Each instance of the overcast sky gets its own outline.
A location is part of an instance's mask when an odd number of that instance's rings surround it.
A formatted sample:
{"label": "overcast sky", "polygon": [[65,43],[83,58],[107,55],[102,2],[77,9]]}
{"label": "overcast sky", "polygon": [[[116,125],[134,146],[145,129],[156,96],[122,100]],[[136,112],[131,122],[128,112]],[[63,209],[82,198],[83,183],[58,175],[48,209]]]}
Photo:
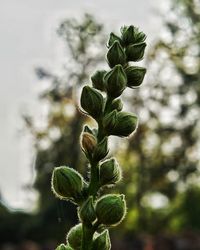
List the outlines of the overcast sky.
{"label": "overcast sky", "polygon": [[35,108],[34,104],[37,98],[37,91],[39,84],[34,74],[34,67],[38,65],[53,65],[59,59],[58,40],[55,30],[61,19],[66,18],[82,16],[84,12],[92,13],[99,20],[105,24],[107,30],[117,30],[121,25],[128,24],[133,24],[140,27],[152,40],[159,32],[159,23],[155,9],[156,3],[161,2],[157,0],[122,0],[72,0],[0,0],[0,82],[1,86],[0,99],[0,188],[4,201],[12,207],[16,208],[29,207],[29,199],[32,199],[27,192],[24,192],[23,185],[27,183],[34,178],[31,168],[31,164],[34,159],[34,151],[31,147],[31,143],[22,131],[22,122],[21,115],[24,110],[30,110]]}

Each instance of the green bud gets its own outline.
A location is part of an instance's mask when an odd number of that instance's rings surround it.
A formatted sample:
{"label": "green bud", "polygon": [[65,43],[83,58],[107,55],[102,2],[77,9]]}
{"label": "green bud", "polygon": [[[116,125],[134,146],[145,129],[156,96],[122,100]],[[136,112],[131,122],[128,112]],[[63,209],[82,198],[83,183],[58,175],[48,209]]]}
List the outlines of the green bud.
{"label": "green bud", "polygon": [[112,101],[111,106],[111,110],[117,109],[115,110],[120,111],[123,109],[123,104],[121,99],[119,98],[120,99],[116,99]]}
{"label": "green bud", "polygon": [[99,161],[106,157],[109,151],[108,148],[108,139],[106,136],[104,139],[99,142],[94,151],[93,158],[94,160],[98,162]]}
{"label": "green bud", "polygon": [[127,77],[127,86],[131,88],[134,88],[140,86],[142,84],[144,77],[146,73],[146,69],[142,67],[132,66],[129,67],[125,69],[125,70]]}
{"label": "green bud", "polygon": [[82,222],[87,223],[85,224],[89,224],[91,223],[96,219],[96,215],[95,210],[93,204],[93,199],[91,195],[83,204],[79,211],[79,216]]}
{"label": "green bud", "polygon": [[146,38],[146,35],[142,32],[140,32],[138,28],[135,28],[135,43],[137,43],[144,42]]}
{"label": "green bud", "polygon": [[126,52],[127,60],[130,61],[138,61],[142,59],[143,59],[144,53],[146,47],[146,43],[144,42],[139,43],[130,45],[126,48]]}
{"label": "green bud", "polygon": [[111,248],[111,244],[108,230],[104,230],[100,235],[99,234],[95,240],[94,239],[92,250],[110,250]]}
{"label": "green bud", "polygon": [[121,170],[118,163],[117,162],[114,158],[107,160],[103,162],[100,166],[100,178],[99,176],[100,181],[100,185],[102,186],[106,185],[110,185],[115,184],[121,180]]}
{"label": "green bud", "polygon": [[117,120],[117,112],[118,111],[114,110],[113,111],[107,114],[103,119],[103,126],[108,136],[109,135],[110,135],[112,131],[115,127]]}
{"label": "green bud", "polygon": [[82,225],[81,223],[71,228],[67,235],[67,242],[70,246],[76,250],[80,250],[81,249],[82,237]]}
{"label": "green bud", "polygon": [[98,91],[93,88],[92,88],[89,86],[84,86],[82,91],[81,98],[81,105],[84,110],[90,115],[94,118],[97,118],[101,116],[103,112],[103,108],[104,102],[103,97]]}
{"label": "green bud", "polygon": [[125,88],[126,88],[127,78],[122,66],[120,65],[116,65],[111,71],[106,74],[104,78],[107,92],[109,96],[115,98],[121,95]]}
{"label": "green bud", "polygon": [[101,223],[108,226],[115,225],[119,224],[124,218],[126,213],[126,204],[124,195],[109,194],[109,195],[102,196],[102,198],[97,201],[96,208],[96,212],[98,220]]}
{"label": "green bud", "polygon": [[122,46],[122,42],[121,38],[116,35],[112,32],[111,31],[108,43],[108,47],[111,47],[115,41],[118,41]]}
{"label": "green bud", "polygon": [[83,179],[81,175],[75,170],[71,168],[64,166],[60,166],[62,167],[56,167],[53,172],[52,179],[52,189],[54,193],[58,198],[63,199],[67,199],[74,198],[75,200],[80,196],[83,186]]}
{"label": "green bud", "polygon": [[119,41],[115,40],[113,44],[108,51],[107,56],[108,63],[111,68],[118,64],[125,65],[126,63],[126,55],[122,47],[119,42]]}
{"label": "green bud", "polygon": [[85,155],[91,156],[92,156],[92,155],[97,144],[96,138],[90,133],[84,132],[83,131],[81,138],[81,146],[82,150],[87,154]]}
{"label": "green bud", "polygon": [[106,71],[104,70],[100,71],[96,71],[95,74],[93,74],[91,78],[94,89],[95,88],[102,91],[105,91],[104,78],[105,73],[106,75]]}
{"label": "green bud", "polygon": [[111,135],[114,135],[122,137],[126,137],[130,135],[130,134],[136,130],[137,126],[137,116],[131,113],[125,112],[118,112],[117,114],[117,118],[115,126],[111,132]]}
{"label": "green bud", "polygon": [[122,30],[122,40],[125,46],[132,44],[143,42],[146,38],[146,35],[142,32],[140,32],[138,28],[133,26],[134,25],[132,25],[128,27],[124,27]]}
{"label": "green bud", "polygon": [[67,246],[63,244],[59,245],[56,249],[57,250],[74,250],[69,246]]}

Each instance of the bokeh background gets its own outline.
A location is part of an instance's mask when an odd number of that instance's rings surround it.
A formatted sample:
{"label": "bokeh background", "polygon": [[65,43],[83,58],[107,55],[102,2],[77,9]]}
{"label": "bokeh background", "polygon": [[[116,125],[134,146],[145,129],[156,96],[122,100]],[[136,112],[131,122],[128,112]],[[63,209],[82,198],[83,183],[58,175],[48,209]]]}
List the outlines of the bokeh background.
{"label": "bokeh background", "polygon": [[113,137],[110,142],[111,154],[115,154],[123,169],[123,181],[111,191],[126,193],[128,205],[128,215],[120,226],[111,230],[112,250],[200,250],[200,120],[200,2],[196,0],[170,0],[110,1],[24,0],[0,0],[0,69],[1,73],[0,110],[1,137],[0,146],[0,250],[53,250],[58,243],[65,241],[65,234],[71,226],[77,223],[76,209],[72,204],[56,200],[50,189],[50,182],[52,170],[55,166],[68,165],[78,170],[86,176],[86,161],[79,147],[79,138],[84,122],[95,125],[78,111],[78,102],[82,85],[90,83],[89,76],[97,69],[106,69],[105,57],[106,49],[106,42],[111,31],[119,33],[120,26],[134,24],[147,34],[147,51],[142,65],[148,69],[144,82],[140,89],[125,92],[123,97],[126,109],[137,113],[140,118],[138,131],[128,140],[119,140]]}

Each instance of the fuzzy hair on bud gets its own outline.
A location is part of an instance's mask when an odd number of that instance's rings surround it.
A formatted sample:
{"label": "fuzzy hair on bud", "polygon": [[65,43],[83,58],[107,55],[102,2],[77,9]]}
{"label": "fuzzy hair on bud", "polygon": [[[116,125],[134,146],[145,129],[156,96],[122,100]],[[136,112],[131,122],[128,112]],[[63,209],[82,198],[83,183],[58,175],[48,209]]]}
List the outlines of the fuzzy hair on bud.
{"label": "fuzzy hair on bud", "polygon": [[113,100],[111,104],[111,109],[113,110],[117,109],[115,110],[120,111],[123,109],[123,104],[121,99],[119,98],[114,100]]}
{"label": "fuzzy hair on bud", "polygon": [[115,41],[118,41],[122,46],[122,42],[121,38],[116,35],[112,32],[111,31],[110,35],[107,45],[108,48],[112,46]]}
{"label": "fuzzy hair on bud", "polygon": [[95,119],[101,117],[102,113],[103,113],[104,101],[103,97],[101,93],[95,89],[89,86],[84,86],[82,91],[81,98],[81,107],[90,115]]}
{"label": "fuzzy hair on bud", "polygon": [[72,250],[74,249],[69,246],[67,246],[63,244],[59,245],[55,250]]}
{"label": "fuzzy hair on bud", "polygon": [[110,159],[105,161],[100,165],[100,175],[99,180],[100,178],[100,184],[101,186],[108,185],[113,185],[120,181],[121,179],[121,169],[119,165],[115,159],[113,158]]}
{"label": "fuzzy hair on bud", "polygon": [[91,224],[96,219],[96,215],[93,203],[93,198],[91,195],[83,204],[81,208],[79,210],[79,216],[82,222],[87,224]]}
{"label": "fuzzy hair on bud", "polygon": [[83,132],[81,138],[81,146],[82,150],[87,154],[85,155],[92,156],[93,153],[96,146],[97,146],[97,142],[96,139],[91,133]]}
{"label": "fuzzy hair on bud", "polygon": [[126,55],[124,51],[124,50],[120,44],[118,40],[115,40],[111,47],[109,49],[107,54],[107,58],[109,66],[112,68],[116,65],[121,64],[123,66],[127,63],[126,60]]}
{"label": "fuzzy hair on bud", "polygon": [[97,71],[93,74],[91,78],[94,89],[95,88],[102,91],[105,91],[104,77],[106,73],[106,71],[104,70],[100,71]]}
{"label": "fuzzy hair on bud", "polygon": [[133,26],[134,25],[131,25],[127,27],[126,26],[121,29],[122,37],[123,44],[126,46],[128,46],[128,45],[142,42],[146,39],[146,35],[142,32],[140,32],[138,28]]}
{"label": "fuzzy hair on bud", "polygon": [[104,230],[101,234],[99,234],[95,240],[94,239],[92,250],[110,250],[111,248],[111,244],[108,230]]}
{"label": "fuzzy hair on bud", "polygon": [[109,135],[110,135],[115,127],[116,126],[117,118],[117,112],[118,111],[114,110],[113,111],[106,115],[103,120],[103,126],[108,136]]}
{"label": "fuzzy hair on bud", "polygon": [[76,250],[80,250],[81,249],[82,233],[82,223],[79,223],[79,224],[71,228],[67,235],[67,239],[66,239],[68,244],[74,249]]}
{"label": "fuzzy hair on bud", "polygon": [[109,151],[108,146],[108,137],[104,137],[104,139],[99,142],[94,151],[93,158],[94,160],[98,162],[99,161],[105,158],[107,155]]}
{"label": "fuzzy hair on bud", "polygon": [[126,204],[124,195],[108,194],[109,195],[102,196],[97,202],[96,207],[96,211],[97,217],[99,222],[105,225],[110,226],[116,225],[120,223],[124,218],[126,213]]}
{"label": "fuzzy hair on bud", "polygon": [[137,116],[131,113],[125,112],[118,112],[116,121],[115,126],[111,132],[111,134],[117,136],[122,137],[126,137],[130,135],[136,130],[138,122],[138,120]]}
{"label": "fuzzy hair on bud", "polygon": [[139,61],[143,59],[144,53],[146,47],[146,43],[144,42],[140,43],[130,45],[127,47],[125,53],[126,51],[127,60],[130,61]]}
{"label": "fuzzy hair on bud", "polygon": [[127,78],[122,66],[120,65],[116,65],[111,71],[106,74],[104,78],[106,87],[106,89],[108,96],[115,98],[119,97],[122,93],[126,87],[127,82]]}
{"label": "fuzzy hair on bud", "polygon": [[54,193],[58,198],[63,199],[68,199],[72,198],[75,200],[79,197],[83,188],[83,177],[75,170],[71,168],[64,166],[60,166],[62,167],[56,167],[53,172],[52,177],[52,189]]}
{"label": "fuzzy hair on bud", "polygon": [[142,84],[144,77],[146,73],[146,69],[142,67],[134,66],[129,66],[131,67],[127,67],[125,70],[127,78],[127,86],[131,88],[136,88],[138,87]]}

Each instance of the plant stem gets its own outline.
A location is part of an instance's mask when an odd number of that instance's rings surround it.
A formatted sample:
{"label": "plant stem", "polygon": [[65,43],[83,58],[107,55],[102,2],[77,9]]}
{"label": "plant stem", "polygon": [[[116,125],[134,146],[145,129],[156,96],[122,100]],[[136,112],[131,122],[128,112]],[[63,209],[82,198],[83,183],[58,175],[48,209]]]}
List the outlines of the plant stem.
{"label": "plant stem", "polygon": [[88,194],[91,195],[95,198],[97,194],[99,187],[98,182],[99,184],[99,164],[95,162],[93,163],[91,163],[91,171],[90,182],[88,190]]}
{"label": "plant stem", "polygon": [[92,248],[93,237],[94,233],[94,229],[92,228],[90,228],[83,224],[83,230],[82,243],[81,250],[91,250]]}

